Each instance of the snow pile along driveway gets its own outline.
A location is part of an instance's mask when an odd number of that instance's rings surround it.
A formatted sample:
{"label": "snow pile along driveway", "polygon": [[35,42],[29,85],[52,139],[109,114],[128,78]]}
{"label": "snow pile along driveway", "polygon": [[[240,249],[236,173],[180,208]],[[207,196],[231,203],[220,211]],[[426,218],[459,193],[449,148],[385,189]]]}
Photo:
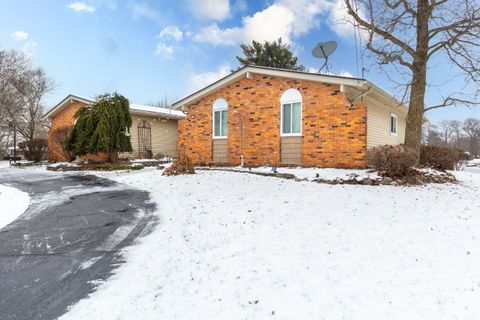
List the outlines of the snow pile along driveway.
{"label": "snow pile along driveway", "polygon": [[127,263],[117,269],[116,274],[88,298],[79,302],[62,319],[249,319],[478,319],[480,309],[480,178],[468,173],[469,183],[413,187],[329,185],[226,172],[203,172],[190,176],[163,177],[158,169],[139,172],[107,174],[110,178],[149,191],[158,204],[160,223],[154,231],[124,252]]}
{"label": "snow pile along driveway", "polygon": [[12,187],[0,185],[0,229],[14,221],[15,219],[26,211],[29,205],[30,200],[28,194]]}

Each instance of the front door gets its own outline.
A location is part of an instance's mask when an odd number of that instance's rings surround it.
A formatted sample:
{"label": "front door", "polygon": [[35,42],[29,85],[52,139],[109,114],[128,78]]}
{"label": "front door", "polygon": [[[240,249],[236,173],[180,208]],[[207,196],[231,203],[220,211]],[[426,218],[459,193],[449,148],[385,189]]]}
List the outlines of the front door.
{"label": "front door", "polygon": [[151,159],[153,156],[152,151],[151,132],[151,128],[147,121],[144,120],[139,123],[138,128],[138,147],[139,157],[142,158]]}

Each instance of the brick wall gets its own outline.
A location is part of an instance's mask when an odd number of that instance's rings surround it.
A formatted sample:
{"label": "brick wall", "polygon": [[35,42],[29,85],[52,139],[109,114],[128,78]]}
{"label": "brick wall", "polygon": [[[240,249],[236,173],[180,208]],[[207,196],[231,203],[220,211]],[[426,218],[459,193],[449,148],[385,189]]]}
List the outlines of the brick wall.
{"label": "brick wall", "polygon": [[365,166],[366,141],[366,107],[363,103],[351,107],[346,95],[340,92],[340,86],[308,81],[258,75],[254,75],[253,79],[243,78],[219,90],[189,106],[187,118],[179,121],[179,146],[184,145],[186,152],[196,164],[212,163],[212,105],[217,98],[224,98],[228,103],[228,151],[227,162],[232,165],[240,164],[241,149],[240,120],[243,119],[244,160],[247,165],[280,165],[280,97],[288,88],[295,88],[302,93],[302,165],[321,167],[342,167],[349,168]]}
{"label": "brick wall", "polygon": [[74,121],[73,118],[74,114],[85,104],[78,102],[73,102],[66,106],[58,113],[51,119],[51,125],[48,132],[48,160],[51,162],[62,162],[67,160],[63,154],[61,146],[57,143],[53,137],[56,129],[64,127],[71,127]]}
{"label": "brick wall", "polygon": [[[64,127],[69,127],[73,126],[74,122],[74,115],[85,104],[76,101],[71,103],[66,106],[58,113],[54,117],[50,119],[51,121],[50,127],[48,133],[48,162],[64,162],[69,160],[63,154],[61,146],[57,143],[53,137],[55,133],[55,130]],[[85,160],[98,161],[106,161],[109,159],[110,155],[106,153],[102,153],[97,155],[93,154],[90,154],[80,157]]]}

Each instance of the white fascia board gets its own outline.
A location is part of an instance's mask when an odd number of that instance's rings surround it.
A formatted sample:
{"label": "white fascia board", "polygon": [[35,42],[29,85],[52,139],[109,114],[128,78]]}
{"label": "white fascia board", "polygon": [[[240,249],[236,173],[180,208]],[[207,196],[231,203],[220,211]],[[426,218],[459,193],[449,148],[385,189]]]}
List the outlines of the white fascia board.
{"label": "white fascia board", "polygon": [[55,115],[57,113],[62,110],[64,106],[74,101],[80,102],[89,105],[93,103],[93,101],[83,98],[70,94],[66,97],[60,102],[55,106],[50,109],[45,115],[43,115],[42,119],[49,119]]}

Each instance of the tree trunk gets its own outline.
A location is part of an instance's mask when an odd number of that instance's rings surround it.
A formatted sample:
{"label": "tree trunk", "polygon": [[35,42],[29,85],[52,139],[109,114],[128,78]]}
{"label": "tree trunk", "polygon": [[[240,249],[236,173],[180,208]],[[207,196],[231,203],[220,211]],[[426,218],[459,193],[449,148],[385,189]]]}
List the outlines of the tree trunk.
{"label": "tree trunk", "polygon": [[410,102],[407,119],[405,141],[405,145],[415,150],[419,155],[420,151],[424,110],[424,101],[426,89],[426,82],[429,40],[429,32],[428,28],[429,16],[429,4],[428,0],[418,0],[417,5],[418,9],[417,14],[417,24],[416,51],[412,65],[412,80],[410,94]]}
{"label": "tree trunk", "polygon": [[421,74],[413,76],[410,98],[410,103],[407,118],[405,138],[405,145],[415,150],[419,155],[421,142],[422,134],[422,130],[424,110],[424,100],[426,88],[425,89],[426,77],[426,69],[423,73],[423,78]]}

